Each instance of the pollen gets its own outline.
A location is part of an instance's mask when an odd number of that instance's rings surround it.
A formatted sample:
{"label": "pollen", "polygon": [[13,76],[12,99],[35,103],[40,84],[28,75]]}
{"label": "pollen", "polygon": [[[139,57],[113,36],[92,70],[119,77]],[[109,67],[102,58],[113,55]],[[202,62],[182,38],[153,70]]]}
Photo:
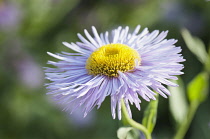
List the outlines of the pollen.
{"label": "pollen", "polygon": [[117,77],[118,75],[118,71],[123,72],[132,72],[136,66],[141,64],[141,60],[140,56],[138,52],[132,48],[126,45],[117,43],[118,44],[108,44],[101,47],[95,50],[89,57],[86,62],[86,68],[88,72],[88,74],[93,75],[105,75],[111,77]]}

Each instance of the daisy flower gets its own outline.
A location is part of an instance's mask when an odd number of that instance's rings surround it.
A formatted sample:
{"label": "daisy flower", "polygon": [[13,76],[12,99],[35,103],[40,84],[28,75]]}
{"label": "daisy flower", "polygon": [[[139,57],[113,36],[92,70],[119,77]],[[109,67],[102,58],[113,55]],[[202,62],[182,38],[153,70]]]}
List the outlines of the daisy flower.
{"label": "daisy flower", "polygon": [[156,30],[150,33],[146,27],[141,33],[139,33],[140,25],[138,25],[133,32],[129,32],[129,27],[122,28],[121,26],[111,32],[107,32],[99,34],[94,26],[92,30],[93,35],[90,35],[87,30],[84,30],[85,38],[80,34],[77,35],[81,42],[72,43],[62,42],[66,46],[77,53],[62,52],[57,54],[47,53],[51,56],[58,59],[60,61],[48,61],[48,63],[56,67],[52,68],[46,68],[46,78],[52,82],[47,84],[48,93],[58,102],[64,105],[64,110],[68,110],[70,107],[72,112],[79,107],[81,107],[85,117],[96,105],[98,109],[107,96],[111,96],[111,110],[112,116],[115,120],[117,110],[118,119],[121,119],[121,99],[123,99],[125,103],[129,116],[133,117],[130,108],[130,104],[135,105],[140,110],[141,97],[147,101],[155,100],[156,92],[166,98],[170,94],[169,90],[165,86],[165,85],[177,87],[178,85],[168,80],[169,79],[177,80],[176,75],[181,75],[182,73],[183,65],[179,63],[185,61],[180,53],[182,48],[173,45],[178,41],[174,39],[164,39],[167,35],[168,31],[164,31],[160,33]]}

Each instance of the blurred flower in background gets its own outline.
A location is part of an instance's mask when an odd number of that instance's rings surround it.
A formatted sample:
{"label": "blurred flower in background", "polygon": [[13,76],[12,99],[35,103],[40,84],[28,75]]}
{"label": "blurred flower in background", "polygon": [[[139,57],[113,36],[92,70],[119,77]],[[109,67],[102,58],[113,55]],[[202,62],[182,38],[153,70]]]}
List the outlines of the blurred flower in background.
{"label": "blurred flower in background", "polygon": [[174,1],[172,2],[167,2],[162,5],[162,6],[164,10],[163,12],[164,16],[164,20],[172,24],[174,24],[178,26],[183,27],[183,26],[191,30],[191,32],[198,34],[202,32],[205,26],[204,27],[205,21],[204,23],[205,18],[202,14],[196,11],[191,12],[187,11],[181,1]]}
{"label": "blurred flower in background", "polygon": [[16,30],[19,26],[19,25],[21,22],[22,16],[20,8],[15,3],[5,2],[0,2],[0,29],[3,31],[12,31]]}
{"label": "blurred flower in background", "polygon": [[31,56],[26,52],[25,52],[21,46],[22,44],[16,40],[12,40],[14,41],[10,43],[11,45],[12,46],[8,46],[7,50],[5,52],[7,61],[4,61],[4,69],[14,73],[14,76],[16,76],[20,83],[24,84],[24,86],[25,86],[32,89],[35,88],[33,89],[39,88],[43,86],[43,82],[44,78],[41,66],[36,62],[35,61],[32,56]]}
{"label": "blurred flower in background", "polygon": [[[96,112],[94,110],[84,118],[82,109],[79,106],[70,116],[68,113],[70,113],[70,111],[67,111],[67,112],[70,122],[72,123],[74,128],[79,129],[84,129],[88,128],[93,127],[94,123],[95,125],[96,119]],[[72,109],[74,108],[70,108],[70,110]]]}

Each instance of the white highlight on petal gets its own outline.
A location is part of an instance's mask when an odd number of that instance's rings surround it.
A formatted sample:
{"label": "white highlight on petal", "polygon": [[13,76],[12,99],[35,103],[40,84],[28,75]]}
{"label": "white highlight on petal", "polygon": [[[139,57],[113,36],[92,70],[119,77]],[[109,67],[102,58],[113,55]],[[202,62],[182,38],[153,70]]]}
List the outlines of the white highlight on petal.
{"label": "white highlight on petal", "polygon": [[136,35],[139,31],[141,27],[142,26],[138,25],[137,26],[134,31],[133,30],[132,36]]}
{"label": "white highlight on petal", "polygon": [[92,25],[92,30],[96,40],[97,40],[97,41],[99,45],[100,46],[104,45],[103,44],[100,37],[97,32],[96,28],[93,26]]}
{"label": "white highlight on petal", "polygon": [[63,41],[63,45],[64,45],[69,48],[75,51],[83,54],[84,55],[89,55],[90,53],[90,52],[86,50],[81,48],[74,43],[68,44],[70,43],[64,42]]}
{"label": "white highlight on petal", "polygon": [[80,40],[85,44],[87,45],[85,46],[88,46],[93,50],[97,48],[97,47],[84,38],[81,34],[78,33],[77,35]]}
{"label": "white highlight on petal", "polygon": [[84,32],[86,36],[90,41],[92,44],[98,48],[99,46],[97,43],[91,36],[85,28]]}

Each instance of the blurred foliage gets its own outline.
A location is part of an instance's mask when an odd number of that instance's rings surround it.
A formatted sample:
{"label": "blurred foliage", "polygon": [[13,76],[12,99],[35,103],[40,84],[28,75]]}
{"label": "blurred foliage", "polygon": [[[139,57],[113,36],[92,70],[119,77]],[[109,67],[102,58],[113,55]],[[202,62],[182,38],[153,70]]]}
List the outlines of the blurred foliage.
{"label": "blurred foliage", "polygon": [[139,139],[139,131],[136,129],[132,127],[120,127],[117,132],[117,135],[118,139]]}
{"label": "blurred foliage", "polygon": [[[180,28],[187,28],[193,35],[201,39],[203,43],[202,49],[209,50],[210,30],[209,26],[210,22],[210,2],[203,0],[174,0],[170,1],[166,0],[0,0],[0,79],[0,108],[1,112],[0,117],[0,138],[5,139],[58,138],[75,138],[82,139],[86,138],[97,139],[113,139],[117,138],[117,130],[121,123],[112,119],[110,109],[110,100],[108,97],[99,110],[90,112],[89,117],[84,119],[77,115],[72,114],[70,116],[63,112],[52,102],[45,95],[46,91],[43,85],[45,81],[42,67],[46,67],[46,62],[53,59],[45,53],[48,51],[53,52],[68,51],[72,51],[63,46],[61,42],[66,41],[71,42],[78,41],[76,34],[78,32],[82,33],[85,28],[90,30],[92,25],[96,26],[99,32],[104,32],[112,29],[120,25],[124,26],[128,25],[131,29],[140,23],[143,27],[148,27],[150,31],[157,29],[160,30],[169,30],[168,39],[175,38],[179,40],[176,46],[182,46],[184,58],[186,59],[183,79],[184,85],[188,84],[194,77],[203,70],[202,63],[189,50],[183,40],[180,33]],[[185,139],[210,138],[210,112],[209,108],[210,100],[206,95],[205,101],[200,105],[189,130]],[[157,116],[157,123],[153,132],[153,136],[158,139],[162,139],[171,138],[175,132],[176,126],[169,111],[168,100],[160,98]],[[134,119],[138,121],[143,117],[142,111],[146,109],[147,102],[143,101],[141,105],[142,109],[140,112],[133,107],[132,110]],[[197,50],[193,51],[192,52],[198,55]]]}
{"label": "blurred foliage", "polygon": [[189,107],[187,101],[187,97],[186,97],[184,84],[181,78],[177,79],[179,80],[174,81],[172,81],[180,86],[178,87],[168,87],[171,93],[171,97],[169,98],[169,102],[170,110],[175,121],[176,121],[177,125],[177,127],[182,123],[187,113],[188,107]]}
{"label": "blurred foliage", "polygon": [[156,100],[151,100],[146,108],[144,112],[144,116],[142,122],[143,125],[148,129],[149,133],[153,133],[152,132],[155,126],[157,117],[157,113],[158,101],[159,96],[157,93]]}
{"label": "blurred foliage", "polygon": [[190,33],[185,28],[183,31],[182,29],[182,34],[185,41],[187,45],[191,52],[193,52],[197,57],[203,64],[206,63],[208,56],[207,52],[206,52],[204,43],[198,38],[194,37],[192,37]]}
{"label": "blurred foliage", "polygon": [[204,72],[199,73],[193,80],[192,80],[188,86],[187,90],[188,96],[190,102],[197,101],[200,103],[206,100],[209,92],[209,87],[208,89],[209,81],[209,77],[208,73]]}
{"label": "blurred foliage", "polygon": [[[210,71],[209,73],[210,66],[209,68],[210,56],[210,52],[209,55],[205,48],[203,41],[196,37],[193,37],[188,30],[184,29],[182,31],[182,35],[188,48],[192,51],[191,52],[195,54],[202,64],[203,66],[203,71],[202,71],[193,78],[189,83],[186,88],[187,95],[189,102],[189,106],[188,106],[186,97],[184,96],[185,92],[185,89],[184,85],[181,80],[177,81],[177,82],[180,86],[180,88],[176,89],[172,89],[174,88],[170,87],[169,88],[173,95],[174,96],[169,99],[170,105],[170,109],[173,116],[176,122],[177,127],[177,131],[173,139],[177,139],[184,138],[189,128],[197,110],[200,104],[206,100],[207,100],[209,92],[209,79]],[[209,137],[209,135],[204,135],[205,139]],[[177,104],[175,103],[180,102]]]}

